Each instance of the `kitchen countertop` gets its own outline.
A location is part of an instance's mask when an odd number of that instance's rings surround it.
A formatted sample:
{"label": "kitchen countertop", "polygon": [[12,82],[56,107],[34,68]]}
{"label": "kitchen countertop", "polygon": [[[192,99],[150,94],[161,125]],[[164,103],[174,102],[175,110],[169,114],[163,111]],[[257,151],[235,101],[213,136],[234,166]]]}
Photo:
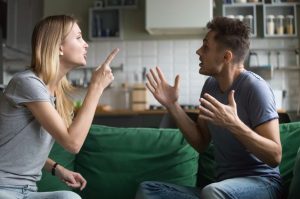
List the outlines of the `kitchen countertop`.
{"label": "kitchen countertop", "polygon": [[[151,109],[142,110],[138,111],[122,109],[116,110],[108,110],[104,111],[102,107],[97,107],[95,114],[95,116],[105,116],[122,115],[142,115],[140,114],[147,115],[148,115],[166,114],[168,110],[164,109],[150,110]],[[186,112],[191,113],[196,113],[199,111],[196,109],[185,109]]]}
{"label": "kitchen countertop", "polygon": [[[160,108],[153,110],[152,109],[136,111],[130,110],[123,110],[125,109],[117,110],[111,109],[107,107],[103,108],[103,106],[98,106],[96,110],[94,119],[93,120],[93,124],[97,124],[110,126],[117,127],[139,127],[162,128],[178,128],[175,122],[167,111],[168,110]],[[184,109],[187,114],[194,120],[198,117],[198,109]]]}

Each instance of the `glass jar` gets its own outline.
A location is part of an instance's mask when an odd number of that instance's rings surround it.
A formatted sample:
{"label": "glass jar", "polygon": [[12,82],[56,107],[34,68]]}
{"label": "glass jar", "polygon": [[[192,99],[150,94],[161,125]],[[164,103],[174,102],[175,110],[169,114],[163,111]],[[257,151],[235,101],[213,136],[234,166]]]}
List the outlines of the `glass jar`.
{"label": "glass jar", "polygon": [[285,26],[286,34],[291,35],[295,34],[294,33],[294,16],[292,15],[287,15],[285,19]]}
{"label": "glass jar", "polygon": [[266,33],[269,35],[273,35],[274,33],[275,28],[274,19],[275,18],[274,15],[268,15],[266,21],[267,19],[266,28]]}
{"label": "glass jar", "polygon": [[235,19],[237,19],[241,21],[243,21],[244,17],[243,15],[237,15],[236,14]]}
{"label": "glass jar", "polygon": [[246,3],[248,1],[246,0],[235,0],[235,3]]}
{"label": "glass jar", "polygon": [[226,17],[231,19],[235,19],[235,16],[233,15],[227,15]]}
{"label": "glass jar", "polygon": [[246,15],[243,21],[246,25],[250,28],[251,34],[254,34],[253,23],[253,15]]}
{"label": "glass jar", "polygon": [[284,16],[282,15],[277,15],[276,18],[276,26],[275,24],[276,28],[276,34],[279,35],[283,35],[284,33],[284,21],[283,23],[284,19]]}

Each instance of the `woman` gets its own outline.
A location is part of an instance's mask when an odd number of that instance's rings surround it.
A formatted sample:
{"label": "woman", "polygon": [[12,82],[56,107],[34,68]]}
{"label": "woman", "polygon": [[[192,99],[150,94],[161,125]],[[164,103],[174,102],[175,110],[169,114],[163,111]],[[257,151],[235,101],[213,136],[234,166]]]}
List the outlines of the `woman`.
{"label": "woman", "polygon": [[72,153],[79,153],[90,128],[96,107],[105,88],[112,82],[114,78],[109,65],[119,50],[114,50],[108,57],[93,73],[82,107],[73,120],[73,104],[69,96],[71,87],[67,81],[66,74],[75,67],[86,65],[86,59],[88,44],[83,40],[81,32],[76,20],[72,17],[63,15],[57,16],[50,16],[40,21],[34,29],[32,37],[32,59],[30,69],[19,73],[13,77],[0,97],[0,198],[11,199],[21,198],[32,199],[37,198],[41,199],[46,198],[76,199],[80,198],[77,194],[67,191],[37,193],[36,182],[40,179],[42,168],[58,177],[70,187],[83,189],[86,185],[86,180],[78,173],[68,170],[47,157],[55,140],[68,151]]}

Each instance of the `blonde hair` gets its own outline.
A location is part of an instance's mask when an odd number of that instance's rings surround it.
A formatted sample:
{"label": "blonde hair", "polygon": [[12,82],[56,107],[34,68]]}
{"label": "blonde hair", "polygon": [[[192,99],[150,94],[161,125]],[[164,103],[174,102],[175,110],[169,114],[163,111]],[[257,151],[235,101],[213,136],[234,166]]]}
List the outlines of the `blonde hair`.
{"label": "blonde hair", "polygon": [[[39,22],[35,27],[32,36],[32,51],[31,68],[36,74],[40,76],[46,85],[51,82],[56,80],[58,76],[59,68],[60,64],[59,59],[59,50],[60,46],[71,30],[72,26],[78,21],[71,16],[61,15],[47,17]],[[73,89],[71,85],[67,80],[65,75],[60,81],[55,91],[56,101],[56,108],[58,112],[61,116],[68,127],[71,123],[73,118],[73,108],[74,108],[70,93]]]}

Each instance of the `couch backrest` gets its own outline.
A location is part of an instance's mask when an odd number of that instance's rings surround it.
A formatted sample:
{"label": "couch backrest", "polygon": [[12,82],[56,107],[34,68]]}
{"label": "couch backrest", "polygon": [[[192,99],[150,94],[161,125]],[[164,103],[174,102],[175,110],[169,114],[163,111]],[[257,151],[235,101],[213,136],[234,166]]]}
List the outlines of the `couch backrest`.
{"label": "couch backrest", "polygon": [[299,148],[296,159],[295,164],[293,171],[293,178],[290,185],[288,199],[299,199],[300,197],[300,148]]}
{"label": "couch backrest", "polygon": [[97,198],[106,199],[133,199],[139,183],[143,181],[152,180],[162,181],[184,185],[195,186],[196,181],[198,154],[185,140],[178,129],[131,128],[122,128],[97,125],[93,125],[83,146],[80,152],[76,157],[75,166],[75,170],[82,174],[88,181],[87,186],[83,191],[79,193],[84,199],[93,199]]}
{"label": "couch backrest", "polygon": [[293,170],[295,163],[296,156],[298,149],[300,145],[300,122],[294,122],[290,123],[280,124],[280,133],[282,148],[282,160],[280,166],[279,166],[283,184],[285,195],[287,195],[291,181],[294,176],[293,177]]}

